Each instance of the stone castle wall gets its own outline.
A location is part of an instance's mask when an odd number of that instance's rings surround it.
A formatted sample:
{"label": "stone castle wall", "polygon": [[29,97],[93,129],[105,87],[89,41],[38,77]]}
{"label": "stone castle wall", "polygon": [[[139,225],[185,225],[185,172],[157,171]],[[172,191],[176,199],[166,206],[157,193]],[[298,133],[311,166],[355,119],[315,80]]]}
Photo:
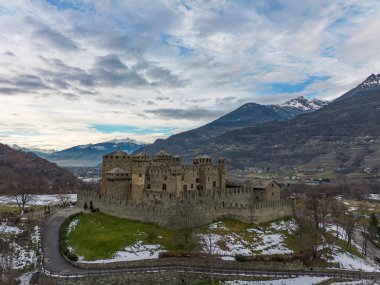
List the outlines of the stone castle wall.
{"label": "stone castle wall", "polygon": [[78,206],[82,206],[86,201],[89,206],[91,200],[95,208],[98,208],[101,212],[112,215],[125,218],[144,222],[153,223],[166,227],[180,228],[184,226],[184,220],[192,219],[191,226],[197,226],[209,223],[216,219],[223,217],[228,217],[240,220],[249,223],[262,223],[282,217],[292,215],[292,202],[288,200],[270,201],[264,201],[252,203],[250,199],[254,193],[242,188],[227,189],[224,194],[218,193],[213,193],[205,197],[201,197],[194,195],[184,196],[181,202],[174,198],[171,198],[167,195],[149,201],[144,199],[144,202],[137,203],[126,200],[114,199],[107,197],[103,197],[98,193],[87,191],[80,191],[78,194]]}

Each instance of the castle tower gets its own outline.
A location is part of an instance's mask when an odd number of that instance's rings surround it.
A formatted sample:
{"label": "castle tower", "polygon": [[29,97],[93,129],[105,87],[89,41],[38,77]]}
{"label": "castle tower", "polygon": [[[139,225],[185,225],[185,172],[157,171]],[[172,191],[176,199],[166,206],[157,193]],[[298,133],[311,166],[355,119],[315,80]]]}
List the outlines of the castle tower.
{"label": "castle tower", "polygon": [[136,202],[141,202],[143,198],[143,191],[145,187],[145,180],[146,168],[149,166],[151,159],[148,155],[143,152],[139,152],[134,156],[132,158],[132,168],[131,170],[132,174],[131,181],[132,191],[131,196],[132,194],[132,200]]}
{"label": "castle tower", "polygon": [[219,162],[218,170],[219,178],[219,186],[221,191],[224,192],[226,191],[226,161],[225,159],[221,157],[218,162]]}

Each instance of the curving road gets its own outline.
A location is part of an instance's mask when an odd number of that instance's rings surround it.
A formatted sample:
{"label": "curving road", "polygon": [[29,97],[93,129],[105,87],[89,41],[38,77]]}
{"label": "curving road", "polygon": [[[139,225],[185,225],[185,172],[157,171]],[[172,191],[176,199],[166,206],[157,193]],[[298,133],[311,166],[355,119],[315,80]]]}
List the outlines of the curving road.
{"label": "curving road", "polygon": [[60,230],[62,225],[67,218],[72,215],[81,211],[81,208],[66,208],[59,211],[50,216],[45,223],[45,226],[42,233],[42,264],[44,269],[50,271],[58,272],[62,274],[79,274],[83,272],[80,268],[76,267],[70,263],[62,256],[60,248]]}
{"label": "curving road", "polygon": [[[137,273],[160,272],[186,272],[198,274],[210,273],[210,268],[204,267],[178,266],[161,266],[139,267],[119,269],[102,270],[98,269],[86,269],[80,268],[70,263],[62,256],[59,245],[60,233],[60,229],[66,219],[71,215],[80,212],[81,208],[66,208],[55,213],[47,219],[42,234],[42,270],[45,274],[57,277],[68,277],[99,276],[113,274]],[[215,275],[222,275],[237,276],[241,275],[250,276],[260,276],[264,275],[272,277],[290,277],[306,275],[313,276],[319,276],[334,277],[341,280],[350,280],[373,279],[380,280],[380,273],[356,271],[338,270],[322,270],[318,269],[308,270],[281,270],[259,269],[253,269],[249,270],[237,268],[213,268],[212,271]]]}

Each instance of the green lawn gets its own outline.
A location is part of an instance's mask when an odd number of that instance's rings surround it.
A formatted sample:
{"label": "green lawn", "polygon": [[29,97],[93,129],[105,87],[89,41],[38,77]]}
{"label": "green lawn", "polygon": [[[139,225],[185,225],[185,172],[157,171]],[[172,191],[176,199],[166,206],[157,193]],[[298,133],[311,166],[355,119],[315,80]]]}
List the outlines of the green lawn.
{"label": "green lawn", "polygon": [[[193,250],[198,251],[200,247],[196,240],[190,239],[188,244],[185,243],[185,232],[182,230],[176,230],[160,227],[156,225],[138,222],[107,215],[102,213],[90,213],[74,218],[79,220],[77,227],[69,235],[67,241],[68,246],[73,247],[75,251],[79,256],[83,256],[87,260],[104,259],[111,258],[115,252],[121,250],[137,241],[142,241],[146,244],[158,244],[164,247],[168,251],[176,252],[181,251],[189,251]],[[245,223],[231,219],[224,219],[220,221],[223,226],[213,229],[212,233],[224,236],[239,235],[239,240],[246,241],[243,243],[254,245],[261,242],[261,238],[254,232],[247,230],[256,226]],[[283,232],[285,239],[285,243],[296,252],[298,251],[294,235]],[[193,229],[194,234],[207,232],[209,225]],[[259,226],[264,230],[270,230],[270,223],[266,223]],[[221,243],[219,248],[224,249],[223,243]]]}
{"label": "green lawn", "polygon": [[184,245],[184,234],[180,231],[167,229],[151,224],[143,223],[115,217],[100,213],[92,213],[79,216],[78,226],[68,235],[68,245],[73,247],[78,255],[83,256],[88,260],[111,258],[114,253],[125,248],[126,246],[131,245],[137,241],[143,241],[147,244],[159,244],[165,247],[167,250],[176,251],[182,250]]}

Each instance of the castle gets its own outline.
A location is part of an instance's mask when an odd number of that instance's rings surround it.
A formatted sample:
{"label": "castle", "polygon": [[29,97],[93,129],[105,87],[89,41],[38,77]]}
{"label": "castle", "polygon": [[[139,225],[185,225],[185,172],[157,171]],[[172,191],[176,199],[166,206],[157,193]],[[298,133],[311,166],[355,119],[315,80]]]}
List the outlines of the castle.
{"label": "castle", "polygon": [[78,203],[90,203],[101,211],[113,215],[146,222],[151,222],[170,227],[185,227],[190,222],[192,226],[204,224],[221,217],[229,217],[252,223],[264,222],[292,214],[291,201],[281,200],[281,186],[274,181],[261,181],[257,184],[249,186],[226,188],[226,161],[220,157],[218,164],[213,164],[212,158],[206,155],[198,156],[194,158],[192,165],[183,165],[179,156],[173,156],[163,150],[151,156],[141,152],[135,155],[130,155],[122,151],[117,151],[103,156],[101,189],[99,193],[88,191],[79,191],[78,196]]}

